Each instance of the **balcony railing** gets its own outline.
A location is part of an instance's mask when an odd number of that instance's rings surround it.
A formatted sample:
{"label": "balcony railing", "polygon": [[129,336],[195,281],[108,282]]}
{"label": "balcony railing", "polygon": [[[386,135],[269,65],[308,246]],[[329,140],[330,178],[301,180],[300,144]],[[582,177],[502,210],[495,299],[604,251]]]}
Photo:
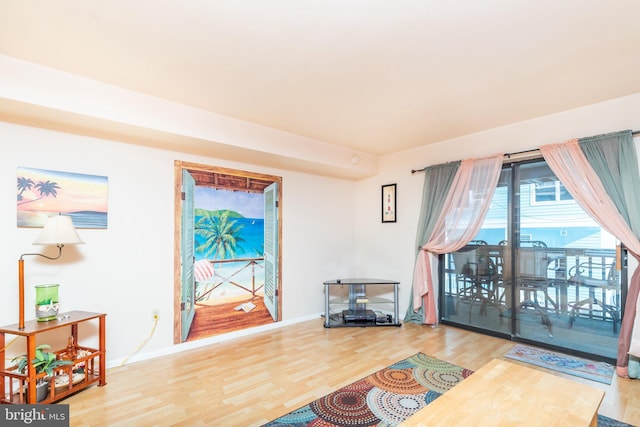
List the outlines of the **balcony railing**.
{"label": "balcony railing", "polygon": [[[233,285],[232,286],[254,296],[264,287],[264,257],[257,258],[244,258],[220,260],[208,260],[214,266],[214,272],[213,279],[201,284],[196,293],[196,302],[200,302],[212,298],[214,291],[225,284]],[[258,280],[256,280],[256,269],[262,271]]]}
{"label": "balcony railing", "polygon": [[[452,254],[445,255],[445,295],[460,299],[475,298],[484,305],[490,304],[496,306],[502,312],[511,306],[512,289],[516,289],[516,305],[521,306],[526,302],[529,308],[534,308],[544,314],[565,314],[570,316],[571,326],[576,318],[587,318],[611,322],[616,333],[621,314],[621,286],[620,273],[616,263],[616,251],[607,249],[563,248],[517,248],[515,263],[510,262],[511,247],[502,245],[491,245],[481,244],[464,247],[458,253],[473,253],[465,259],[473,258],[468,266],[456,266]],[[542,251],[538,261],[542,267],[535,272],[524,272],[525,268],[530,268],[531,258],[525,261],[526,251]],[[517,288],[513,286],[514,281],[508,272],[514,266],[516,271],[515,280]],[[470,282],[477,288],[470,294]]]}

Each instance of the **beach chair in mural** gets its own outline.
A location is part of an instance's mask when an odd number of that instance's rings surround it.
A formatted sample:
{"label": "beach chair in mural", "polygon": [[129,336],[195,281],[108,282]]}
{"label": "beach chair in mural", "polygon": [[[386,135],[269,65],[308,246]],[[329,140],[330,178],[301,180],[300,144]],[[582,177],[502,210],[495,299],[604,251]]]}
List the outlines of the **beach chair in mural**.
{"label": "beach chair in mural", "polygon": [[214,269],[213,264],[208,260],[205,259],[194,262],[194,276],[196,284],[196,301],[201,300],[213,290],[213,284],[209,285],[208,282],[214,275]]}

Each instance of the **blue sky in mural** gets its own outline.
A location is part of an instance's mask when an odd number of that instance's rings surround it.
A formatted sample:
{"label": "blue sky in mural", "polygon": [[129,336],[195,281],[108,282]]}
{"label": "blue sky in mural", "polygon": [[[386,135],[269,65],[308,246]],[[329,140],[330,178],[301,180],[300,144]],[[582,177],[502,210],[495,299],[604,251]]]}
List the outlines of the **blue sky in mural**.
{"label": "blue sky in mural", "polygon": [[232,210],[237,212],[248,218],[264,218],[264,195],[261,193],[253,193],[237,192],[226,190],[220,190],[204,187],[196,186],[195,191],[195,207],[209,210],[226,209]]}

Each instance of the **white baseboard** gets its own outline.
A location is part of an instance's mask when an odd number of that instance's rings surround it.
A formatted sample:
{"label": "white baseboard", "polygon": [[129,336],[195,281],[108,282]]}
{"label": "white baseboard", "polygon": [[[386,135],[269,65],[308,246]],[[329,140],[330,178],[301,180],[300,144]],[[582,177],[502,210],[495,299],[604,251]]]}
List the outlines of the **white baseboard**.
{"label": "white baseboard", "polygon": [[165,348],[135,355],[128,359],[125,357],[119,359],[107,360],[106,365],[107,369],[121,366],[126,360],[126,364],[137,362],[180,352],[230,340],[288,326],[310,320],[317,319],[322,315],[318,313],[311,315],[297,318],[268,324],[201,339],[178,344]]}

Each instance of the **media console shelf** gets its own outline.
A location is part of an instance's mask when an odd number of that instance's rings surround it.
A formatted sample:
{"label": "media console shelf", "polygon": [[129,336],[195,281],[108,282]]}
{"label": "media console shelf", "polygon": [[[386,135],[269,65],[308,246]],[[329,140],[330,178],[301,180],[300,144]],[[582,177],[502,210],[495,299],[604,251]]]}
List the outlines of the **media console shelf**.
{"label": "media console shelf", "polygon": [[[324,328],[358,326],[401,326],[398,311],[398,288],[399,282],[390,280],[378,279],[358,279],[348,278],[325,281],[325,319]],[[393,293],[393,297],[379,296]]]}
{"label": "media console shelf", "polygon": [[[56,320],[41,322],[34,320],[26,322],[24,329],[19,329],[18,324],[0,327],[0,359],[2,363],[0,367],[0,404],[7,404],[14,403],[18,404],[53,403],[96,383],[100,386],[106,385],[106,345],[105,340],[106,314],[81,311],[73,311],[59,314]],[[62,348],[54,352],[58,358],[73,360],[73,364],[55,369],[57,375],[48,381],[49,392],[45,399],[37,402],[35,385],[38,379],[44,378],[45,373],[36,374],[35,370],[31,364],[28,365],[28,371],[25,375],[15,371],[12,366],[6,367],[5,362],[6,335],[22,336],[26,338],[26,348],[27,360],[34,360],[37,345],[45,344],[36,342],[39,334],[67,327],[73,349]],[[84,322],[90,322],[97,323],[98,343],[98,348],[91,348],[79,344],[78,325]],[[67,354],[73,350],[73,355]]]}

